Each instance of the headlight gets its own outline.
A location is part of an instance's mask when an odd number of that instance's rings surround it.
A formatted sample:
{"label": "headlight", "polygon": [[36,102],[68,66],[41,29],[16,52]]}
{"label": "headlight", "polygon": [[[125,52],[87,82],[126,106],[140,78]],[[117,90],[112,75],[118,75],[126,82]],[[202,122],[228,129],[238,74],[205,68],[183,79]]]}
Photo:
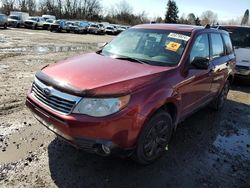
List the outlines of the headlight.
{"label": "headlight", "polygon": [[78,103],[73,112],[73,113],[80,114],[84,114],[95,117],[102,117],[110,115],[115,113],[127,106],[130,99],[130,95],[126,95],[128,96],[125,96],[117,98],[84,98]]}

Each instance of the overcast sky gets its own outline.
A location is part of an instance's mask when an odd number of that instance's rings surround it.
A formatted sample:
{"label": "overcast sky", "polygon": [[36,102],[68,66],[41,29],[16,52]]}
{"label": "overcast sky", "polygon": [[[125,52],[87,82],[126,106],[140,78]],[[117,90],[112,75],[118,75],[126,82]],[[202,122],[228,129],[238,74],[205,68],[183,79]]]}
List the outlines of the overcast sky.
{"label": "overcast sky", "polygon": [[[176,3],[179,9],[179,16],[182,16],[183,13],[187,15],[188,14],[192,12],[197,16],[200,16],[203,12],[207,10],[211,10],[216,13],[218,14],[218,19],[221,20],[227,20],[239,17],[242,17],[246,9],[250,9],[250,0],[237,0],[239,1],[233,0],[207,0],[203,1],[199,0],[175,0]],[[146,12],[149,17],[155,17],[159,16],[164,17],[166,10],[166,5],[168,0],[127,0],[128,3],[132,6],[135,13],[139,13],[143,11],[147,11]],[[112,5],[118,4],[117,3],[122,0],[102,0],[102,3],[104,7],[108,8]]]}

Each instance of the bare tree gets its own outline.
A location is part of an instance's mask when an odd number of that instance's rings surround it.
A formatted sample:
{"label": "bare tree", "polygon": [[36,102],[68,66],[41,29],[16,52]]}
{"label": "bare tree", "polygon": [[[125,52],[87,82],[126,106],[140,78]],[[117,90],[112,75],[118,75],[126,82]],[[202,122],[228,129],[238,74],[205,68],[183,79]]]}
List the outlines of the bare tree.
{"label": "bare tree", "polygon": [[3,13],[9,14],[10,12],[11,11],[15,9],[16,7],[16,0],[1,0],[2,5],[2,9]]}
{"label": "bare tree", "polygon": [[131,5],[125,0],[121,1],[120,3],[116,4],[116,13],[119,14],[131,14],[133,13],[133,9]]}
{"label": "bare tree", "polygon": [[203,12],[201,16],[201,24],[204,25],[209,24],[213,25],[217,23],[218,19],[218,18],[217,14],[216,14],[210,10],[206,10],[208,11]]}
{"label": "bare tree", "polygon": [[19,8],[20,6],[20,11],[25,12],[27,11],[27,4],[26,0],[18,0]]}
{"label": "bare tree", "polygon": [[195,22],[196,18],[194,14],[195,13],[190,13],[189,15],[188,13],[187,19],[188,23],[192,25],[196,25],[196,20]]}

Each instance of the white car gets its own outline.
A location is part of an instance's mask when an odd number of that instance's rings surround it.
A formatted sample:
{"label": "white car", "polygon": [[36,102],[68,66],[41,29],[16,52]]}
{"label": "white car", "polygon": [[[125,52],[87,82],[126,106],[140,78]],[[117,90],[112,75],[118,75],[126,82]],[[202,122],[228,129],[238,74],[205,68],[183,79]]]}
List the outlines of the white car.
{"label": "white car", "polygon": [[40,17],[29,17],[28,20],[27,19],[24,23],[24,26],[27,28],[35,29],[39,28],[43,28],[43,26],[45,22],[44,18]]}
{"label": "white car", "polygon": [[219,29],[225,30],[229,32],[232,42],[236,56],[236,75],[240,76],[249,77],[250,79],[250,27],[248,26],[218,26]]}
{"label": "white car", "polygon": [[48,19],[56,20],[56,16],[52,15],[42,15],[42,19],[43,17],[46,22]]}

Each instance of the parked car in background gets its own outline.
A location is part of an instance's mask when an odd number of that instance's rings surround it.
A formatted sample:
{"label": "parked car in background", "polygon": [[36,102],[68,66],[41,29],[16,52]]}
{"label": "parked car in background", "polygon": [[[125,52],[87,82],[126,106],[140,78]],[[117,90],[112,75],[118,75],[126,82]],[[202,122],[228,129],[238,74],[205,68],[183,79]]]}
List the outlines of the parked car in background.
{"label": "parked car in background", "polygon": [[215,26],[219,29],[226,30],[230,35],[236,56],[236,75],[250,78],[250,27],[248,26]]}
{"label": "parked car in background", "polygon": [[67,29],[65,29],[67,33],[68,32],[69,33],[70,32],[70,28],[73,27],[74,23],[74,21],[66,21],[65,25],[66,24],[65,28]]}
{"label": "parked car in background", "polygon": [[45,22],[44,18],[40,17],[30,17],[24,22],[24,26],[27,28],[34,29],[43,28],[43,26]]}
{"label": "parked car in background", "polygon": [[42,16],[46,22],[48,19],[56,20],[56,16],[52,15],[42,15]]}
{"label": "parked car in background", "polygon": [[8,23],[7,16],[4,14],[0,14],[0,27],[4,27],[2,28],[7,29]]}
{"label": "parked car in background", "polygon": [[52,24],[56,22],[56,20],[52,19],[47,19],[43,24],[43,29],[45,30],[49,30],[51,25]]}
{"label": "parked car in background", "polygon": [[89,22],[83,21],[75,21],[74,23],[68,26],[69,33],[70,32],[72,32],[78,34],[86,34],[88,29],[89,24],[87,23]]}
{"label": "parked car in background", "polygon": [[126,30],[128,28],[125,26],[119,26],[117,30],[117,32],[118,34]]}
{"label": "parked car in background", "polygon": [[119,25],[115,24],[110,24],[110,26],[114,27],[115,31],[115,35],[119,34],[118,33],[118,31]]}
{"label": "parked car in background", "polygon": [[216,110],[221,109],[227,96],[230,84],[233,80],[235,64],[235,56],[229,35],[226,31],[212,29],[208,27],[174,24],[147,24],[133,27],[122,33],[108,44],[101,50],[95,53],[83,54],[48,66],[36,73],[35,78],[27,97],[26,104],[33,113],[37,120],[61,138],[79,148],[89,152],[107,156],[114,154],[130,156],[141,164],[149,164],[161,157],[167,148],[172,135],[178,124],[199,109],[209,104]]}
{"label": "parked car in background", "polygon": [[106,25],[105,32],[107,34],[112,35],[116,35],[117,33],[117,31],[113,26],[109,25],[107,27]]}
{"label": "parked car in background", "polygon": [[50,25],[50,31],[53,32],[64,32],[62,31],[66,32],[67,31],[67,27],[66,20],[56,20],[55,22]]}
{"label": "parked car in background", "polygon": [[88,33],[93,34],[105,34],[105,29],[102,27],[95,23],[91,23],[88,27]]}
{"label": "parked car in background", "polygon": [[11,11],[9,16],[8,19],[8,25],[11,27],[16,27],[18,28],[24,26],[24,22],[28,19],[29,15],[28,13],[24,12],[19,12]]}

